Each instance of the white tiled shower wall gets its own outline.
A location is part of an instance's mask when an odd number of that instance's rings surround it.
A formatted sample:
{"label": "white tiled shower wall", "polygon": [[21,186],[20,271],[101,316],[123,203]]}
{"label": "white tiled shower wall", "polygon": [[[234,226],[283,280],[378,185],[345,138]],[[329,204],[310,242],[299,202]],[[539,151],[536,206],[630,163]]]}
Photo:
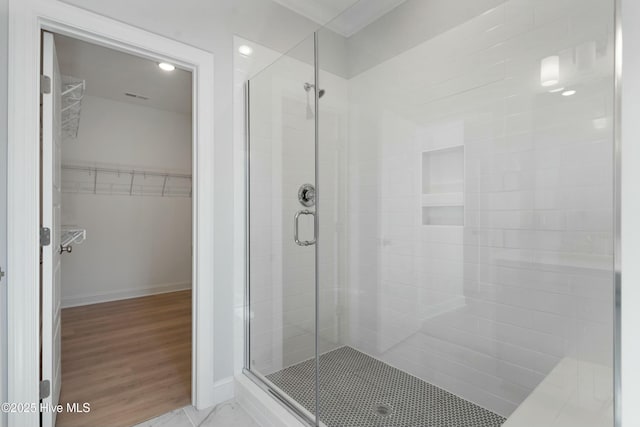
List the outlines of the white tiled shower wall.
{"label": "white tiled shower wall", "polygon": [[[397,367],[508,417],[562,358],[569,357],[610,366],[612,358],[612,117],[613,2],[597,0],[512,0],[349,79],[348,199],[349,291],[349,330],[346,342]],[[422,222],[422,153],[428,149],[464,145],[464,226],[425,226]],[[553,54],[561,57],[561,84],[578,92],[572,97],[550,92],[540,84],[540,60]],[[609,404],[611,384],[598,384],[593,391],[604,405]]]}

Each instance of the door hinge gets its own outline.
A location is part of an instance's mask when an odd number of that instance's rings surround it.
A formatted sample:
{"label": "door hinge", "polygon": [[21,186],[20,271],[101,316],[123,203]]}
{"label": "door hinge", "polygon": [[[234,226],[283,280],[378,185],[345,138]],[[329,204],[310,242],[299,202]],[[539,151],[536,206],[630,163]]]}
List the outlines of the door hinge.
{"label": "door hinge", "polygon": [[44,380],[39,382],[39,395],[40,399],[44,399],[50,396],[50,380]]}
{"label": "door hinge", "polygon": [[41,75],[40,83],[41,91],[42,94],[50,94],[51,92],[51,79],[50,77],[45,75]]}
{"label": "door hinge", "polygon": [[5,273],[6,275],[5,271],[2,270],[2,267],[0,267],[0,280],[1,282],[3,277],[4,279]]}
{"label": "door hinge", "polygon": [[45,227],[41,227],[40,232],[40,245],[42,246],[46,246],[50,245],[51,241],[51,231],[49,228]]}

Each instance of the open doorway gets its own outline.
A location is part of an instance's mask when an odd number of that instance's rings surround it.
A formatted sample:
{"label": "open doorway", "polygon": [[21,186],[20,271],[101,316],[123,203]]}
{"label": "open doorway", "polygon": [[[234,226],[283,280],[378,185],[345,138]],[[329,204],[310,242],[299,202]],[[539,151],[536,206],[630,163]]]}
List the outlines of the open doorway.
{"label": "open doorway", "polygon": [[192,178],[192,72],[61,35],[43,32],[43,74],[51,78],[42,102],[42,224],[50,223],[50,244],[43,247],[42,279],[42,379],[50,379],[48,403],[64,405],[53,418],[43,413],[43,426],[130,426],[191,403],[192,304],[191,300],[193,227]]}

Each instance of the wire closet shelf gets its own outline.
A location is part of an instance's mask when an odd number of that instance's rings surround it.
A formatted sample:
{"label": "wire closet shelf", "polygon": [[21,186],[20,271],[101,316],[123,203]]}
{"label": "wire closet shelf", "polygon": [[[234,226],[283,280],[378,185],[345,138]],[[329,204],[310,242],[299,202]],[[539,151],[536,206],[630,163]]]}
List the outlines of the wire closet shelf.
{"label": "wire closet shelf", "polygon": [[86,86],[85,80],[69,76],[62,76],[62,91],[61,96],[62,100],[61,121],[62,132],[64,137],[73,139],[77,138],[79,127],[81,113],[82,101],[84,97]]}
{"label": "wire closet shelf", "polygon": [[72,193],[104,195],[118,195],[164,197],[185,197],[190,198],[192,194],[192,174],[162,172],[144,169],[134,168],[109,167],[68,165],[62,165],[62,192],[67,193]]}

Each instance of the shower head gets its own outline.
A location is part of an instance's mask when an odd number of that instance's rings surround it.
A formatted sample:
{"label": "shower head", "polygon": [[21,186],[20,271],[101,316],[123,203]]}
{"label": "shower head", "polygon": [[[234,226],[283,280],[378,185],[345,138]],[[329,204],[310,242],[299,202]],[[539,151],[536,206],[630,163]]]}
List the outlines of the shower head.
{"label": "shower head", "polygon": [[[315,116],[309,97],[309,94],[312,89],[315,89],[315,85],[308,82],[304,83],[304,88],[307,94],[306,97],[307,97],[306,114],[307,119],[310,120],[314,118]],[[325,93],[325,89],[320,89],[318,92],[318,99],[323,97]]]}
{"label": "shower head", "polygon": [[[308,92],[312,89],[315,88],[315,85],[307,82],[307,83],[304,84],[304,88],[306,92]],[[324,96],[325,92],[325,90],[324,89],[320,89],[318,92],[319,98],[321,98]]]}

